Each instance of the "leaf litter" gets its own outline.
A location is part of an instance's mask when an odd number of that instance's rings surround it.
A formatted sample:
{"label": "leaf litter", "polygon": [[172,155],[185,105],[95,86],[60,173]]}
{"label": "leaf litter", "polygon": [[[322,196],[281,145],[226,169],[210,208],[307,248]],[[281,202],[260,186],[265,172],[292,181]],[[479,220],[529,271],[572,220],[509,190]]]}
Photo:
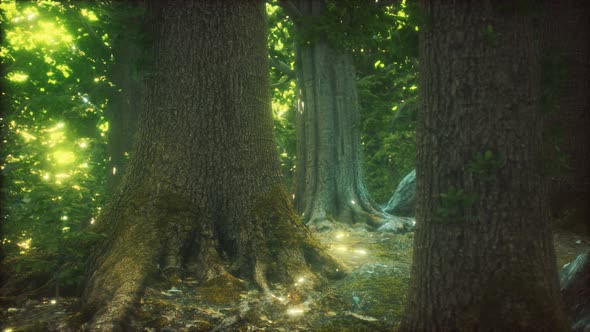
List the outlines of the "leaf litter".
{"label": "leaf litter", "polygon": [[[296,284],[304,280],[294,281],[295,285],[273,284],[268,294],[252,288],[237,278],[204,285],[197,284],[195,280],[187,278],[173,285],[165,282],[146,288],[138,308],[131,318],[133,330],[150,332],[165,331],[377,331],[394,329],[400,320],[409,278],[413,233],[399,234],[371,232],[362,227],[350,227],[338,226],[329,231],[315,234],[331,254],[339,258],[352,269],[352,274],[342,279],[333,281],[316,291],[297,291]],[[77,311],[77,298],[62,298],[54,304],[47,298],[0,308],[0,331],[78,331],[83,328],[82,319]]]}

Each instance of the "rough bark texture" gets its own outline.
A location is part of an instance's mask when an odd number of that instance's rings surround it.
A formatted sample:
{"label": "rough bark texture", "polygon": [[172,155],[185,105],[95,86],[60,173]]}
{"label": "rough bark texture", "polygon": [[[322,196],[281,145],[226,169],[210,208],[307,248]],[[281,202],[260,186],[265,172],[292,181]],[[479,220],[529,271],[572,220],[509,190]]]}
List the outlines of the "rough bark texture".
{"label": "rough bark texture", "polygon": [[559,307],[559,291],[553,244],[546,205],[543,200],[542,149],[541,73],[540,18],[532,11],[522,14],[521,2],[458,1],[422,1],[425,24],[420,29],[420,107],[417,122],[417,188],[416,229],[411,283],[406,316],[401,325],[401,331],[561,331],[566,328]]}
{"label": "rough bark texture", "polygon": [[[589,201],[590,195],[590,151],[588,143],[590,139],[590,53],[590,6],[590,2],[581,0],[569,0],[565,1],[548,1],[548,11],[551,17],[547,21],[547,38],[548,56],[554,57],[556,68],[547,68],[558,72],[558,77],[546,77],[555,84],[548,87],[547,94],[554,98],[550,115],[546,120],[545,130],[550,131],[555,128],[559,128],[558,143],[551,139],[548,143],[548,159],[555,159],[557,155],[555,145],[559,147],[560,153],[565,154],[567,160],[556,175],[555,171],[548,179],[549,195],[554,216],[562,218],[568,212],[584,224],[586,232],[590,232],[590,226],[588,222],[590,215]],[[548,72],[549,76],[557,74]]]}
{"label": "rough bark texture", "polygon": [[149,276],[161,273],[171,278],[192,276],[204,281],[230,273],[252,281],[265,291],[270,288],[269,281],[289,281],[295,276],[307,275],[316,282],[321,275],[336,276],[339,267],[313,240],[292,209],[282,184],[273,134],[273,121],[270,109],[265,33],[266,29],[263,3],[255,1],[226,2],[221,0],[201,2],[173,1],[151,3],[155,18],[154,53],[155,77],[147,83],[146,107],[140,115],[137,140],[127,171],[119,188],[99,221],[108,238],[89,262],[89,274],[82,299],[84,312],[88,315],[93,330],[124,330],[122,324],[141,295]]}
{"label": "rough bark texture", "polygon": [[[375,207],[364,184],[361,168],[360,150],[360,132],[357,126],[358,121],[359,105],[352,55],[345,50],[335,48],[327,42],[326,37],[321,35],[311,42],[299,41],[296,46],[296,73],[298,81],[297,145],[297,157],[295,199],[295,206],[305,222],[310,225],[316,225],[330,219],[342,222],[352,223],[363,222],[375,226],[387,221],[392,221],[393,217]],[[300,31],[311,29],[325,9],[324,1],[303,0],[294,2],[300,16],[296,20],[296,28]],[[410,227],[399,219],[400,228]]]}

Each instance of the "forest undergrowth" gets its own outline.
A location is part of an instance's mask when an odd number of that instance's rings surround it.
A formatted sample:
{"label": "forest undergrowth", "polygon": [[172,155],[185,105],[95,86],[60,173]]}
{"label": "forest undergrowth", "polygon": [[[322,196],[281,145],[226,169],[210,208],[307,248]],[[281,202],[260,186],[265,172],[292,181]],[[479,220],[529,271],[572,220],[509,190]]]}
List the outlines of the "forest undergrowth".
{"label": "forest undergrowth", "polygon": [[[212,280],[206,284],[200,284],[188,277],[174,284],[164,280],[146,289],[138,309],[132,316],[130,328],[137,331],[349,331],[386,331],[395,330],[402,316],[409,279],[412,256],[413,232],[402,234],[368,231],[365,226],[348,227],[338,225],[327,231],[314,234],[324,244],[329,252],[343,261],[352,269],[351,274],[342,279],[333,281],[316,291],[303,291],[306,280],[301,278],[288,285],[273,284],[270,293],[266,294],[253,288],[243,281],[229,275]],[[0,308],[0,331],[79,331],[84,329],[83,320],[76,308],[78,299],[74,297],[54,298],[28,298],[10,302],[5,301]],[[590,247],[590,236],[561,229],[554,234],[558,263],[559,268]]]}

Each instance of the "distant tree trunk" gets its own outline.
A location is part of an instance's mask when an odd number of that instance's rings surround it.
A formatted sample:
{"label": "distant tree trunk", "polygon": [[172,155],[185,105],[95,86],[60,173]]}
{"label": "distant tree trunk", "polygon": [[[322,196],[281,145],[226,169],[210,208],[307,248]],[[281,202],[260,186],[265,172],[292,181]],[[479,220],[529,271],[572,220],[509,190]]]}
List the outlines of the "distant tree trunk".
{"label": "distant tree trunk", "polygon": [[335,276],[343,270],[312,238],[293,210],[282,184],[273,134],[273,120],[270,108],[264,3],[257,1],[228,2],[224,1],[188,2],[182,0],[150,3],[155,15],[154,55],[155,76],[147,85],[145,110],[140,113],[137,141],[122,182],[99,220],[99,226],[108,236],[88,265],[88,275],[82,299],[83,310],[90,320],[92,330],[119,330],[131,307],[139,300],[148,276],[163,273],[171,278],[191,276],[203,281],[231,273],[252,281],[265,291],[269,289],[268,281],[286,282],[302,275],[319,282],[322,275]]}
{"label": "distant tree trunk", "polygon": [[[295,204],[297,210],[308,225],[314,225],[330,219],[348,223],[356,223],[361,222],[376,226],[386,221],[390,221],[394,218],[375,207],[364,184],[361,168],[360,129],[358,125],[359,104],[352,55],[345,50],[337,49],[329,44],[321,34],[316,40],[305,42],[301,41],[296,44],[296,73],[298,82],[297,149]],[[325,1],[305,0],[293,1],[300,17],[295,18],[295,26],[300,32],[311,29],[325,10]],[[400,228],[409,227],[400,220]]]}
{"label": "distant tree trunk", "polygon": [[548,77],[547,95],[554,100],[548,100],[554,108],[547,119],[545,128],[548,132],[557,130],[557,140],[548,140],[547,158],[553,161],[559,157],[558,153],[565,154],[565,161],[549,178],[549,194],[553,215],[558,218],[570,217],[576,220],[565,220],[579,225],[585,232],[590,232],[590,225],[588,221],[590,210],[588,203],[590,199],[590,149],[588,143],[590,139],[590,55],[590,20],[590,2],[579,0],[549,1],[548,11],[551,17],[546,21],[548,30],[547,34],[548,54],[554,58],[553,70],[546,76],[555,75],[558,71],[558,77]]}
{"label": "distant tree trunk", "polygon": [[559,306],[559,290],[552,237],[546,205],[543,199],[541,80],[541,19],[533,8],[522,8],[520,2],[458,1],[430,0],[421,3],[426,22],[420,29],[420,108],[417,121],[417,189],[416,228],[411,285],[406,315],[401,325],[401,331],[565,331],[565,325]]}

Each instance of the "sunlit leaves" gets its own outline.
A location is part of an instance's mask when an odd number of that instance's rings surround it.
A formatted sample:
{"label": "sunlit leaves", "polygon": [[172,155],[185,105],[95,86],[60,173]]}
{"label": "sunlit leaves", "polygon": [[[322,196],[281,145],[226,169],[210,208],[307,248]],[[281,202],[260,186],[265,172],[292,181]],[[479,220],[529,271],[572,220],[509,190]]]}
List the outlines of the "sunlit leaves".
{"label": "sunlit leaves", "polygon": [[[92,5],[80,2],[35,1],[31,2],[1,1],[0,6],[4,38],[1,50],[3,69],[3,103],[4,117],[0,120],[4,130],[1,151],[3,162],[1,166],[4,177],[2,200],[6,207],[1,217],[6,238],[2,239],[7,255],[19,254],[21,250],[16,244],[30,239],[30,252],[37,250],[48,256],[63,255],[73,243],[68,241],[92,238],[85,229],[96,216],[103,197],[105,172],[104,146],[106,139],[98,127],[108,100],[106,93],[111,86],[106,74],[110,54],[104,52],[99,54],[93,49],[97,44],[87,31],[91,30],[99,36],[107,35],[99,25],[101,16],[95,8],[99,3]],[[23,261],[20,267],[37,271],[40,267],[64,271],[63,261],[44,261],[39,265],[31,260]],[[84,250],[77,249],[75,256],[70,256],[70,270],[80,266]],[[102,46],[106,40],[99,40]],[[89,103],[91,98],[96,104]]]}
{"label": "sunlit leaves", "polygon": [[103,121],[105,122],[100,123],[98,127],[101,132],[104,133],[108,131],[109,129],[109,122],[107,121]]}
{"label": "sunlit leaves", "polygon": [[64,26],[54,21],[48,20],[20,20],[20,16],[11,20],[15,24],[12,30],[6,31],[6,39],[10,46],[16,51],[21,49],[28,50],[32,50],[37,48],[54,49],[61,47],[67,47],[72,43],[73,39],[72,35],[66,30]]}
{"label": "sunlit leaves", "polygon": [[67,165],[71,164],[76,161],[76,157],[74,153],[70,151],[62,150],[58,150],[52,153],[53,160],[56,162],[57,165]]}
{"label": "sunlit leaves", "polygon": [[417,91],[416,80],[417,35],[414,28],[415,24],[411,15],[416,10],[407,6],[405,0],[392,6],[388,6],[382,16],[386,20],[371,22],[374,36],[364,45],[362,53],[359,48],[354,52],[357,71],[359,77],[358,84],[361,105],[362,135],[362,146],[365,158],[365,180],[370,193],[377,202],[387,202],[399,181],[414,167],[415,149],[415,136],[414,121]]}
{"label": "sunlit leaves", "polygon": [[27,81],[29,77],[29,75],[23,72],[11,72],[7,74],[6,78],[11,82],[19,83]]}
{"label": "sunlit leaves", "polygon": [[88,18],[89,21],[97,21],[98,19],[97,15],[92,11],[84,8],[80,10],[82,15],[83,16],[87,18]]}
{"label": "sunlit leaves", "polygon": [[287,17],[281,8],[267,3],[266,6],[269,25],[268,45],[269,51],[269,56],[286,65],[291,71],[291,73],[282,72],[277,66],[271,64],[270,73],[272,86],[272,109],[275,121],[275,131],[281,165],[287,187],[291,188],[295,167],[296,141],[294,119],[296,104],[296,83],[293,71],[295,66],[295,60],[294,41],[292,37],[293,25],[291,18]]}

